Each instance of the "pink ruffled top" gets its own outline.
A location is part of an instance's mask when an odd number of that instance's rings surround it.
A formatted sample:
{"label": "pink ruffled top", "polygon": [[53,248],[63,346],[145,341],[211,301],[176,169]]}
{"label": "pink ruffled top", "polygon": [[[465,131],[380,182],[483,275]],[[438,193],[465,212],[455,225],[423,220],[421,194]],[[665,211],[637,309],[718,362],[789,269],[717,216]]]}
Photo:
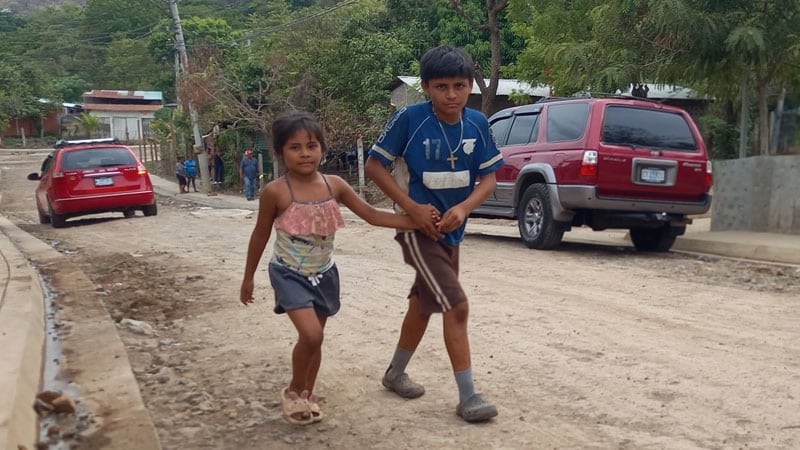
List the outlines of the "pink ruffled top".
{"label": "pink ruffled top", "polygon": [[[288,208],[275,219],[273,224],[276,231],[276,239],[272,261],[307,276],[313,276],[327,270],[333,265],[332,254],[334,247],[334,239],[336,230],[344,226],[344,222],[339,206],[328,184],[331,196],[319,201],[305,202],[295,200],[287,177],[292,200]],[[327,185],[328,180],[323,177]]]}

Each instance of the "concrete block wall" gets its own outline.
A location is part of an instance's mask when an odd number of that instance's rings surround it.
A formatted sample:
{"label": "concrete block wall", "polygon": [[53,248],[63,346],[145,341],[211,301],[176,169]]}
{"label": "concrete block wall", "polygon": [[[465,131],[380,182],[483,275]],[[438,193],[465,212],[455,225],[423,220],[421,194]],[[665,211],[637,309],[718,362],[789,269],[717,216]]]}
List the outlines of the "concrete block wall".
{"label": "concrete block wall", "polygon": [[800,234],[800,155],[777,155],[773,156],[756,156],[742,159],[718,161],[713,162],[714,181],[711,226],[711,231],[738,230],[792,234]]}

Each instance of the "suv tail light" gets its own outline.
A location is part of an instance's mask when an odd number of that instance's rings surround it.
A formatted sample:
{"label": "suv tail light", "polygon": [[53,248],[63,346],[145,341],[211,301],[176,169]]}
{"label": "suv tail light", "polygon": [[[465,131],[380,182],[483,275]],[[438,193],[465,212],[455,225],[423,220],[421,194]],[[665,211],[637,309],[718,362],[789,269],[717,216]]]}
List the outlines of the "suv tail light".
{"label": "suv tail light", "polygon": [[709,159],[706,164],[705,186],[707,192],[712,187],[713,181],[712,167],[712,163]]}
{"label": "suv tail light", "polygon": [[580,170],[580,175],[585,176],[596,176],[597,174],[598,152],[594,150],[585,150],[583,154]]}

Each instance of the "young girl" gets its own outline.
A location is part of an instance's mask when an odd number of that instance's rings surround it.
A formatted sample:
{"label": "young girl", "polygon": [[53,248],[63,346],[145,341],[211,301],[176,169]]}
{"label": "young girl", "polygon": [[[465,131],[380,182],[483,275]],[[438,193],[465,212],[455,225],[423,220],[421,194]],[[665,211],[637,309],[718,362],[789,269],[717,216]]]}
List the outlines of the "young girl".
{"label": "young girl", "polygon": [[[320,364],[323,333],[327,318],[337,313],[340,307],[338,270],[331,257],[335,231],[345,225],[337,201],[342,203],[357,215],[372,225],[405,229],[417,228],[409,217],[378,211],[359,197],[349,184],[338,176],[321,174],[317,169],[326,150],[324,133],[320,124],[308,113],[299,112],[281,116],[272,126],[275,153],[284,165],[286,174],[268,184],[261,193],[257,220],[249,242],[245,269],[239,299],[245,305],[253,302],[254,275],[273,228],[276,234],[274,253],[269,264],[269,276],[275,295],[275,313],[287,313],[298,333],[298,340],[292,352],[292,378],[288,387],[282,390],[281,399],[283,417],[290,423],[307,424],[322,420],[323,415],[313,390]],[[428,205],[432,222],[438,220],[438,213],[433,206]]]}

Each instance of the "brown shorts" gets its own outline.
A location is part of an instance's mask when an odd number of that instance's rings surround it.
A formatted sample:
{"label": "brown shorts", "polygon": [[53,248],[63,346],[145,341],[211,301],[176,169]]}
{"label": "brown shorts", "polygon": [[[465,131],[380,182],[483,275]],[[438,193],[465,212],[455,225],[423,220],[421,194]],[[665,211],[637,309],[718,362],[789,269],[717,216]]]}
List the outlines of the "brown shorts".
{"label": "brown shorts", "polygon": [[447,311],[460,303],[468,301],[458,279],[459,263],[459,247],[450,245],[432,239],[417,230],[400,232],[395,237],[402,249],[404,261],[415,269],[416,277],[409,293],[409,298],[415,296],[419,299],[421,315]]}

